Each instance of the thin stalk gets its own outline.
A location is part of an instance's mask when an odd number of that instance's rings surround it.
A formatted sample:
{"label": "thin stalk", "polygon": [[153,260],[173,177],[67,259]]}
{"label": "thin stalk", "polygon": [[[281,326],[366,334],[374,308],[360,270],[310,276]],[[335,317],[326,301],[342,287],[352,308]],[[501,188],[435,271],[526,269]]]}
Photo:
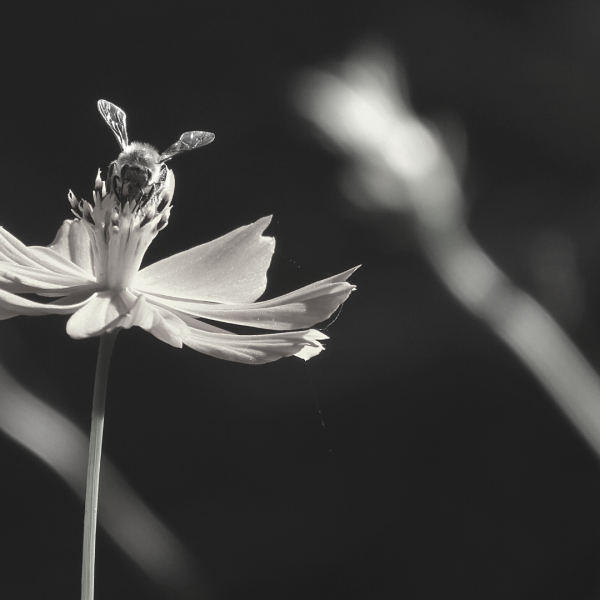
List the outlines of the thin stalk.
{"label": "thin stalk", "polygon": [[95,553],[97,520],[99,481],[106,397],[107,381],[111,355],[119,328],[111,332],[103,334],[100,338],[99,350],[96,368],[93,402],[86,488],[83,545],[82,572],[82,600],[94,600],[94,590]]}

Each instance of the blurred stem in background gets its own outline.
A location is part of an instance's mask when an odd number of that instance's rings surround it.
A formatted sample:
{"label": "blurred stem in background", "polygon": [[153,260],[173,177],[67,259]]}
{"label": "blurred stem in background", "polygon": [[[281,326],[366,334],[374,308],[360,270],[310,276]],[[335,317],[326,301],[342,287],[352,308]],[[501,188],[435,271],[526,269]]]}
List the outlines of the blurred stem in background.
{"label": "blurred stem in background", "polygon": [[[101,477],[102,489],[101,508],[98,521],[121,550],[136,564],[157,590],[162,591],[165,598],[185,600],[208,599],[212,596],[198,577],[199,568],[191,554],[139,497],[108,458],[104,457]],[[0,430],[19,443],[41,459],[66,482],[73,491],[83,500],[86,478],[86,455],[89,443],[88,436],[65,417],[25,389],[0,365]]]}
{"label": "blurred stem in background", "polygon": [[346,155],[351,164],[345,188],[351,198],[366,210],[383,212],[411,221],[423,252],[448,289],[469,311],[483,320],[513,351],[537,378],[600,457],[600,378],[551,315],[533,298],[513,284],[474,240],[467,228],[464,196],[456,166],[436,130],[419,119],[408,104],[405,85],[391,51],[382,46],[370,45],[358,51],[340,66],[337,72],[310,71],[300,78],[294,95],[298,110]]}

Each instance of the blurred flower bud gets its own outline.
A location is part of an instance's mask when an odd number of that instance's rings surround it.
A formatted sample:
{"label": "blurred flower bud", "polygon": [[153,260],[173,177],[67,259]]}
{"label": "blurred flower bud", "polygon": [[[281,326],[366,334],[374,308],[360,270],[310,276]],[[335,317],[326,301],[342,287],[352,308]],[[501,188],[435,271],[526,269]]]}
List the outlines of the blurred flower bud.
{"label": "blurred flower bud", "polygon": [[304,74],[300,79],[295,98],[299,112],[317,126],[352,162],[351,172],[345,179],[345,190],[350,199],[363,208],[375,210],[411,211],[425,227],[437,229],[453,226],[463,221],[463,198],[456,167],[438,131],[418,118],[407,100],[407,84],[390,50],[381,45],[371,45],[361,49],[342,64],[336,73],[316,70]]}

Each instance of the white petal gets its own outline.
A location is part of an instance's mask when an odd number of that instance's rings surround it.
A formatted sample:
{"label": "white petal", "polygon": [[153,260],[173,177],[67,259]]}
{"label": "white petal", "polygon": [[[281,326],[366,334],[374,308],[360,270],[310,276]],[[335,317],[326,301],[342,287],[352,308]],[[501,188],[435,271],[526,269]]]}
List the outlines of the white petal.
{"label": "white petal", "polygon": [[98,293],[94,300],[73,315],[67,324],[67,332],[71,337],[78,339],[96,336],[119,327],[126,328],[138,326],[148,331],[162,341],[176,347],[181,347],[184,338],[188,333],[188,328],[184,322],[171,312],[148,304],[142,296],[136,295],[126,290],[119,291],[109,290]]}
{"label": "white petal", "polygon": [[189,327],[189,334],[184,340],[184,344],[195,350],[221,359],[249,364],[262,364],[274,361],[287,356],[298,355],[306,360],[311,350],[304,350],[308,347],[313,350],[313,355],[321,351],[323,347],[319,340],[329,338],[324,334],[315,330],[287,332],[261,335],[237,335],[200,322],[184,318]]}
{"label": "white petal", "polygon": [[86,281],[95,282],[94,276],[50,248],[38,246],[27,247],[31,257],[43,268],[62,274],[78,277]]}
{"label": "white petal", "polygon": [[131,306],[131,299],[135,296],[127,291],[128,296],[125,299],[130,308],[129,314],[122,318],[118,323],[118,327],[129,328],[133,326],[138,326],[148,331],[162,341],[176,347],[181,348],[185,337],[189,334],[189,330],[186,324],[178,317],[170,311],[150,305],[142,295],[138,296]]}
{"label": "white petal", "polygon": [[355,287],[345,281],[358,267],[309,285],[280,297],[250,304],[210,304],[202,302],[177,298],[164,298],[148,293],[148,300],[156,304],[165,306],[197,317],[242,325],[276,330],[297,329],[310,327],[326,319],[344,302]]}
{"label": "white petal", "polygon": [[114,329],[114,324],[122,315],[127,314],[129,309],[121,299],[118,292],[114,290],[106,290],[98,293],[82,308],[77,311],[69,320],[67,324],[67,331],[68,335],[75,339],[79,339],[91,337],[99,335],[110,329]]}
{"label": "white petal", "polygon": [[[63,306],[71,304],[82,304],[84,302],[86,302],[97,295],[97,291],[87,289],[89,290],[75,291],[67,296],[61,297],[53,301],[49,304],[56,306]],[[51,296],[51,294],[39,294],[46,296]]]}
{"label": "white petal", "polygon": [[18,314],[20,313],[12,311],[4,309],[5,308],[0,308],[0,320],[6,320],[20,315]]}
{"label": "white petal", "polygon": [[94,281],[94,277],[60,254],[49,248],[35,246],[28,247],[21,243],[18,239],[2,228],[0,228],[0,262],[51,272],[77,278],[83,283]]}
{"label": "white petal", "polygon": [[15,237],[3,228],[0,226],[0,260],[4,261],[37,268],[38,264],[27,256],[27,247]]}
{"label": "white petal", "polygon": [[0,313],[6,316],[0,316],[0,318],[10,318],[10,316],[25,315],[36,316],[50,314],[70,314],[75,312],[85,306],[94,296],[86,298],[82,301],[69,304],[65,302],[58,304],[52,303],[44,304],[32,301],[13,294],[4,290],[0,289]]}
{"label": "white petal", "polygon": [[92,276],[94,275],[92,246],[89,236],[83,223],[79,220],[66,220],[59,230],[54,240],[48,247]]}
{"label": "white petal", "polygon": [[327,339],[329,337],[316,330],[310,330],[308,335],[306,337],[307,340],[311,340],[315,345],[306,345],[298,352],[294,355],[306,361],[320,353],[324,348],[324,347],[319,340]]}
{"label": "white petal", "polygon": [[173,296],[202,301],[235,303],[252,302],[262,295],[266,286],[266,272],[270,263],[275,243],[273,239],[261,235],[270,222],[271,217],[266,217],[252,224],[238,229],[218,239],[170,257],[147,267],[138,273],[134,283],[136,289],[160,295]]}
{"label": "white petal", "polygon": [[34,268],[0,261],[0,285],[3,289],[15,293],[32,293],[55,292],[59,295],[65,295],[74,290],[90,289],[96,287],[96,283],[85,278],[64,273],[59,273],[43,268]]}

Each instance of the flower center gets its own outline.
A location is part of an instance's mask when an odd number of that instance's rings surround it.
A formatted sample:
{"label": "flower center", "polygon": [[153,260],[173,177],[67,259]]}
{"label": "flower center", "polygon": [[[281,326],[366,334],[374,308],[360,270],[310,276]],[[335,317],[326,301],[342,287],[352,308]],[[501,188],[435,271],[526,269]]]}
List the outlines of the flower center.
{"label": "flower center", "polygon": [[83,222],[92,244],[94,274],[101,289],[123,290],[132,286],[146,250],[159,231],[167,225],[171,207],[170,203],[174,184],[173,173],[169,170],[167,191],[158,198],[137,197],[121,204],[113,192],[107,193],[106,186],[98,173],[93,194],[93,205],[84,200],[78,201],[70,191],[69,198],[74,214]]}

